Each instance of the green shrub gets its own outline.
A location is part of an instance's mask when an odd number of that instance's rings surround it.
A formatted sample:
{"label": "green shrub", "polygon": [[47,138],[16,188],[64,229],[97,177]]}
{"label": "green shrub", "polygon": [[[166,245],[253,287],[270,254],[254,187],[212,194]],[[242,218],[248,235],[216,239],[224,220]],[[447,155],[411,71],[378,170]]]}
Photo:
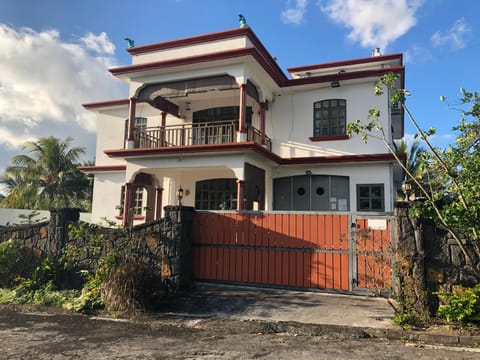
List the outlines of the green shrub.
{"label": "green shrub", "polygon": [[101,285],[102,283],[99,277],[95,275],[93,277],[87,270],[81,271],[81,275],[87,279],[87,281],[84,286],[80,293],[80,295],[74,298],[69,302],[63,305],[68,309],[72,309],[77,312],[85,313],[89,314],[95,312],[104,308],[104,301],[103,296],[101,290]]}
{"label": "green shrub", "polygon": [[480,324],[480,284],[472,288],[459,287],[453,291],[447,291],[437,292],[440,302],[438,310],[438,316],[445,319],[450,322],[460,322],[466,324]]}
{"label": "green shrub", "polygon": [[18,243],[11,239],[5,242],[0,243],[0,287],[9,287],[13,285],[15,279],[19,264],[21,261],[21,253],[22,249]]}

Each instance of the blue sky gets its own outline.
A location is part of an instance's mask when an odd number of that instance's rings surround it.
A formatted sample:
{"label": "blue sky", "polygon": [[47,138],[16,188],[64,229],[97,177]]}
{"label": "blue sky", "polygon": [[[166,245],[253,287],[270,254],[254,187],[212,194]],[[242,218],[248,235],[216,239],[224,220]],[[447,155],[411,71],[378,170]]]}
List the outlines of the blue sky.
{"label": "blue sky", "polygon": [[[404,52],[406,68],[406,87],[412,94],[407,104],[424,128],[436,127],[439,133],[434,140],[440,146],[452,141],[451,129],[460,115],[438,100],[441,94],[454,103],[460,87],[478,91],[479,73],[477,64],[480,57],[479,22],[480,2],[468,0],[178,0],[81,0],[1,0],[0,24],[0,173],[7,166],[10,158],[19,153],[22,143],[42,136],[73,137],[76,145],[88,147],[87,159],[93,159],[95,140],[95,117],[80,107],[82,103],[127,97],[126,85],[108,75],[107,67],[131,64],[124,37],[132,38],[139,45],[230,29],[238,27],[238,14],[243,14],[250,26],[284,70],[290,67],[370,56],[373,47],[380,47],[383,54]],[[406,126],[407,138],[414,130]]]}

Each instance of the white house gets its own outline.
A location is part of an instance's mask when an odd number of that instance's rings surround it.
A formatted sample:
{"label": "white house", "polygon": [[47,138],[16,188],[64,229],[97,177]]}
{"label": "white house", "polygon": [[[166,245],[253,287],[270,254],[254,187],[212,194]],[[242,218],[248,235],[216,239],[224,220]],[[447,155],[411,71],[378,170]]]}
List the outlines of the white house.
{"label": "white house", "polygon": [[370,108],[379,108],[383,126],[390,141],[403,137],[403,114],[400,109],[391,106],[387,95],[375,96],[373,88],[374,81],[387,72],[399,73],[403,82],[404,70],[401,54],[385,55],[290,68],[286,76],[249,26],[236,29],[129,48],[133,64],[109,69],[113,75],[129,84],[130,98],[89,103],[83,107],[98,113],[96,165],[80,168],[95,176],[92,221],[99,222],[103,218],[114,219],[128,226],[132,220],[126,213],[134,213],[135,223],[161,218],[163,206],[177,204],[176,191],[180,187],[185,191],[181,204],[201,209],[391,212],[400,180],[394,177],[396,162],[380,141],[371,140],[365,145],[360,136],[349,137],[346,133],[346,124],[357,119],[365,119]]}

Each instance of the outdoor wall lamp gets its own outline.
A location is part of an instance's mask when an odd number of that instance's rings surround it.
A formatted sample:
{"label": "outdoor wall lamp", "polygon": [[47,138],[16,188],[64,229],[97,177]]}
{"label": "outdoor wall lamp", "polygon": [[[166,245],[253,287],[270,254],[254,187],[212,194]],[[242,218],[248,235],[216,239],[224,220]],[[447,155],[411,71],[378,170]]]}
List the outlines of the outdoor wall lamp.
{"label": "outdoor wall lamp", "polygon": [[178,201],[178,205],[181,206],[182,206],[181,200],[182,200],[184,195],[184,191],[182,187],[180,186],[177,191],[176,194]]}
{"label": "outdoor wall lamp", "polygon": [[412,186],[411,184],[406,182],[406,179],[402,184],[401,188],[405,196],[405,200],[403,201],[409,201],[409,194],[412,188]]}

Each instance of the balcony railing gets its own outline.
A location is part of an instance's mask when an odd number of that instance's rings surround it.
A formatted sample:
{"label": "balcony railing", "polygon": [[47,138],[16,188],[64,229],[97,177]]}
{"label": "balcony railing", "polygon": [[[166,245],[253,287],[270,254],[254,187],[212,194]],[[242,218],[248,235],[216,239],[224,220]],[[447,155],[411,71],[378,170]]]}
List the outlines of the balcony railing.
{"label": "balcony railing", "polygon": [[[236,134],[238,127],[238,121],[228,121],[224,122],[210,122],[190,124],[165,126],[165,128],[159,127],[150,127],[142,130],[135,129],[135,147],[140,148],[158,148],[178,146],[188,146],[200,144],[217,144],[236,143]],[[247,126],[247,141],[253,141],[262,145],[262,137],[260,131],[251,126]],[[265,135],[265,142],[269,150],[271,150],[271,139]]]}

